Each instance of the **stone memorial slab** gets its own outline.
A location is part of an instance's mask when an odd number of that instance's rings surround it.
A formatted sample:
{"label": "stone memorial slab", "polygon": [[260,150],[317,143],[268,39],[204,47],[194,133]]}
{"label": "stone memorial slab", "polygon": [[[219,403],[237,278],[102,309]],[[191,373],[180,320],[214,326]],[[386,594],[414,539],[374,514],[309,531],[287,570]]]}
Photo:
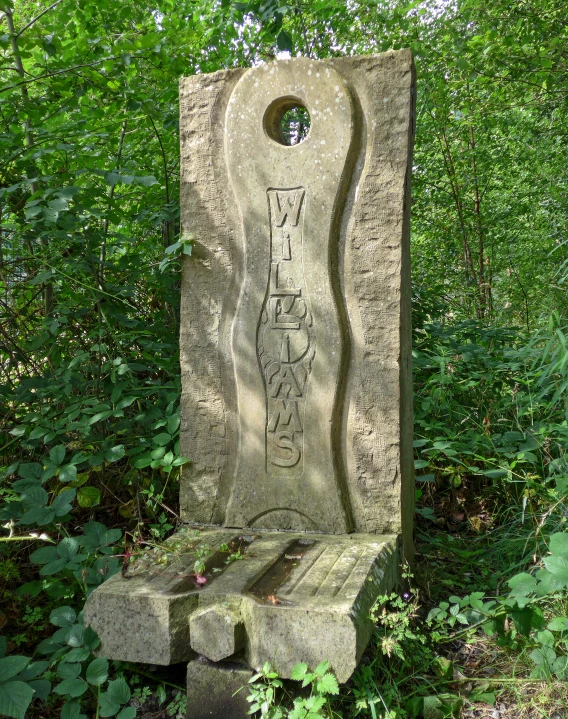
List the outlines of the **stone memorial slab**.
{"label": "stone memorial slab", "polygon": [[136,559],[122,576],[112,577],[90,595],[84,618],[101,636],[101,652],[109,658],[165,665],[188,661],[188,718],[219,716],[236,719],[246,715],[246,703],[236,689],[268,661],[285,679],[300,660],[313,667],[326,659],[341,683],[352,675],[371,636],[370,607],[397,584],[402,560],[412,561],[413,499],[409,220],[415,81],[411,52],[405,50],[378,55],[318,61],[300,58],[180,80],[182,229],[193,239],[193,257],[184,256],[180,334],[182,385],[181,454],[191,460],[184,466],[179,490],[183,527],[165,544]]}

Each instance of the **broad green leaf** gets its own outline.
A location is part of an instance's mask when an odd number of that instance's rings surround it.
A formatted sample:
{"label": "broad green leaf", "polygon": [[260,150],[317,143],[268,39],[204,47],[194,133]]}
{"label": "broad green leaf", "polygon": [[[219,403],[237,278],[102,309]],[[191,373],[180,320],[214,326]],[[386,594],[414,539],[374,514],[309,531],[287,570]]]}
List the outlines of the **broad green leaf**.
{"label": "broad green leaf", "polygon": [[77,477],[77,467],[72,464],[68,464],[61,467],[59,471],[58,477],[60,481],[65,483],[75,481]]}
{"label": "broad green leaf", "polygon": [[549,544],[549,548],[553,555],[564,555],[568,556],[568,532],[561,532],[551,535]]}
{"label": "broad green leaf", "polygon": [[136,709],[133,707],[124,707],[118,714],[116,718],[117,719],[133,719],[136,715]]}
{"label": "broad green leaf", "polygon": [[64,445],[59,445],[52,448],[49,453],[50,459],[53,464],[57,466],[61,465],[64,459],[66,452]]}
{"label": "broad green leaf", "polygon": [[519,573],[511,578],[507,583],[511,589],[510,596],[518,596],[525,597],[535,590],[538,581],[533,576],[526,573]]}
{"label": "broad green leaf", "polygon": [[76,619],[76,612],[72,607],[66,606],[55,608],[50,614],[50,622],[56,626],[61,627],[69,627],[73,625]]}
{"label": "broad green leaf", "polygon": [[58,676],[64,679],[74,679],[80,675],[81,671],[81,664],[79,663],[60,662],[58,666],[57,672]]}
{"label": "broad green leaf", "polygon": [[18,674],[18,679],[25,681],[29,680],[34,679],[43,673],[49,666],[49,662],[45,661],[35,661],[35,662],[28,664],[26,668]]}
{"label": "broad green leaf", "polygon": [[113,700],[108,692],[105,692],[100,695],[98,700],[99,714],[100,717],[110,717],[115,715],[120,709],[120,704]]}
{"label": "broad green leaf", "polygon": [[109,682],[108,689],[108,694],[112,701],[122,705],[126,703],[130,700],[131,693],[128,685],[124,679],[118,679],[113,681]]}
{"label": "broad green leaf", "polygon": [[86,679],[88,683],[97,686],[101,685],[108,679],[108,669],[109,667],[107,658],[99,657],[92,661],[87,668],[86,673]]}
{"label": "broad green leaf", "polygon": [[30,662],[30,658],[19,655],[10,655],[0,659],[0,681],[6,681],[16,676],[20,672],[26,668]]}
{"label": "broad green leaf", "polygon": [[61,683],[54,687],[53,691],[58,694],[75,698],[83,695],[88,690],[88,685],[84,680],[79,677],[75,678],[69,679],[64,679]]}
{"label": "broad green leaf", "polygon": [[0,715],[17,719],[24,719],[26,711],[33,697],[33,690],[27,683],[20,681],[9,681],[0,685]]}
{"label": "broad green leaf", "polygon": [[61,719],[86,719],[85,715],[81,714],[81,705],[77,702],[67,702],[63,707],[61,711]]}
{"label": "broad green leaf", "polygon": [[99,504],[101,499],[100,492],[96,487],[86,486],[82,487],[78,490],[77,498],[78,504],[82,507],[86,508],[96,506]]}

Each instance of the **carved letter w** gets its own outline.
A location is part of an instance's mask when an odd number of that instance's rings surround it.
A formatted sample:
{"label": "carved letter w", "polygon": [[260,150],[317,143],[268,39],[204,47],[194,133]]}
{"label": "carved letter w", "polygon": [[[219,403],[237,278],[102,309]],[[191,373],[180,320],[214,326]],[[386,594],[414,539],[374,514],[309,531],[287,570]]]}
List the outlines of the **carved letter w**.
{"label": "carved letter w", "polygon": [[293,191],[276,191],[270,192],[272,200],[272,209],[274,213],[274,219],[276,227],[282,227],[288,219],[288,224],[292,226],[297,226],[303,199],[305,194],[305,189],[300,189]]}

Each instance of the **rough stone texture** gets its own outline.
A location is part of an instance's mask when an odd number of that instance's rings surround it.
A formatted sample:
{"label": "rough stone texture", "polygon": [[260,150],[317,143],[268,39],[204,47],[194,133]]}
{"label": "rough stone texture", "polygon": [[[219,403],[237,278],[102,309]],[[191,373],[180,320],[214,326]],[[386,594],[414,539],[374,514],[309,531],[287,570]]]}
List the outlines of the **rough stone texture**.
{"label": "rough stone texture", "polygon": [[246,719],[248,710],[250,706],[246,699],[248,695],[247,684],[253,673],[249,668],[242,664],[225,662],[214,664],[203,658],[198,658],[188,663],[187,676],[187,719]]}
{"label": "rough stone texture", "polygon": [[237,653],[244,647],[245,635],[244,625],[239,615],[226,606],[220,605],[215,605],[193,614],[190,619],[190,640],[192,649],[197,653],[214,662],[220,661]]}
{"label": "rough stone texture", "polygon": [[[194,256],[184,259],[182,294],[182,453],[193,461],[182,469],[181,511],[185,521],[341,533],[403,534],[405,554],[410,557],[413,509],[412,410],[410,363],[409,203],[415,72],[409,50],[322,62],[300,59],[182,79],[180,88],[182,149],[182,219],[184,230],[195,235]],[[292,97],[304,103],[311,115],[310,133],[301,144],[286,148],[268,137],[262,125],[265,109]]]}
{"label": "rough stone texture", "polygon": [[105,656],[116,660],[166,665],[190,660],[195,654],[190,646],[189,633],[189,616],[197,609],[199,589],[192,580],[193,567],[196,557],[193,548],[204,544],[211,548],[212,553],[219,545],[229,541],[235,535],[235,531],[203,532],[199,542],[192,541],[195,532],[185,529],[169,541],[168,545],[173,548],[171,562],[155,563],[156,555],[151,553],[133,566],[125,577],[116,574],[90,594],[84,609],[85,624],[93,626],[101,640],[101,653]]}
{"label": "rough stone texture", "polygon": [[[248,664],[258,670],[269,660],[282,677],[289,678],[294,665],[303,660],[313,667],[327,659],[339,681],[346,682],[356,667],[372,631],[369,610],[378,596],[390,592],[396,582],[399,561],[396,536],[356,535],[328,535],[303,533],[265,532],[254,535],[243,558],[224,566],[223,571],[210,571],[206,585],[188,587],[195,555],[182,551],[187,541],[182,531],[180,540],[171,542],[182,549],[180,556],[166,568],[163,563],[151,564],[151,554],[145,564],[135,568],[132,578],[116,575],[91,594],[85,609],[85,619],[100,635],[102,654],[113,659],[160,664],[169,664],[191,659],[195,650],[213,660],[223,659],[243,651]],[[200,546],[209,546],[214,557],[216,548],[228,541],[228,530],[202,532]]]}

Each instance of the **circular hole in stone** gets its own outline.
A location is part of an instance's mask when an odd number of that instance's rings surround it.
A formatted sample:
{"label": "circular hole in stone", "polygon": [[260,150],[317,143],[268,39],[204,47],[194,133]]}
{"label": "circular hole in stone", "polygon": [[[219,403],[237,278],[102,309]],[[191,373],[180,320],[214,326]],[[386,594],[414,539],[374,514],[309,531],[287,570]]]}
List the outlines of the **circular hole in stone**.
{"label": "circular hole in stone", "polygon": [[270,105],[265,114],[264,125],[266,131],[270,138],[282,145],[291,146],[299,144],[307,137],[310,127],[310,115],[304,104],[299,99],[288,97],[277,100]]}

